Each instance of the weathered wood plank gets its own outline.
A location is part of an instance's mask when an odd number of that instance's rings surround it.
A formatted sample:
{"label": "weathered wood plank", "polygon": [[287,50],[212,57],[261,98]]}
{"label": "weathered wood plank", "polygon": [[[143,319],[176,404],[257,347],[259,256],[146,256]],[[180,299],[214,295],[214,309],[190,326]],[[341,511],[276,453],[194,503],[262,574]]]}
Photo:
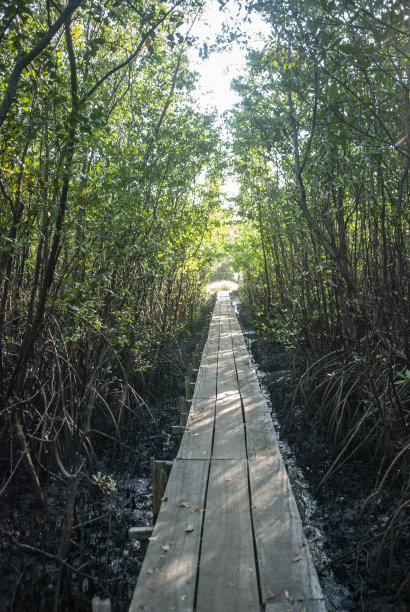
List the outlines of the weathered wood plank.
{"label": "weathered wood plank", "polygon": [[291,601],[318,600],[323,598],[304,533],[286,471],[282,459],[258,457],[249,461],[249,472],[253,521],[263,602],[268,602],[272,592],[275,596],[275,603]]}
{"label": "weathered wood plank", "polygon": [[216,348],[214,352],[202,360],[198,372],[193,398],[197,400],[201,398],[212,398],[216,396],[217,365],[218,365],[216,352]]}
{"label": "weathered wood plank", "polygon": [[255,370],[250,360],[249,355],[247,351],[245,346],[243,350],[247,353],[243,353],[241,348],[240,352],[235,346],[234,348],[235,362],[236,366],[238,379],[240,388],[249,384],[253,384],[258,383],[258,378]]}
{"label": "weathered wood plank", "polygon": [[168,609],[183,612],[193,611],[201,530],[209,465],[209,461],[175,461],[165,493],[165,497],[144,561],[129,612],[140,612],[144,610],[151,612],[163,612]]}
{"label": "weathered wood plank", "polygon": [[188,418],[186,428],[177,456],[178,459],[199,459],[210,458],[212,449],[214,430],[215,410],[216,398],[205,399],[194,399]]}
{"label": "weathered wood plank", "polygon": [[221,398],[218,396],[216,407],[214,444],[212,453],[212,457],[216,459],[246,459],[247,455],[241,399],[237,386],[235,391],[233,388],[232,393]]}
{"label": "weathered wood plank", "polygon": [[232,326],[234,329],[233,335],[234,353],[238,379],[239,388],[243,404],[244,414],[246,425],[247,445],[248,455],[250,459],[257,456],[269,456],[280,457],[277,438],[268,405],[260,387],[255,370],[250,360],[249,355],[243,340],[243,336],[239,324],[235,316],[236,322]]}
{"label": "weathered wood plank", "polygon": [[246,427],[247,443],[248,454],[249,458],[260,456],[273,456],[280,457],[277,437],[269,408],[258,383],[248,385],[244,388],[240,389],[241,396],[243,404]]}
{"label": "weathered wood plank", "polygon": [[232,393],[238,393],[238,381],[232,347],[219,349],[218,356],[217,387],[217,394],[218,398],[221,398]]}
{"label": "weathered wood plank", "polygon": [[238,461],[212,461],[207,495],[198,585],[197,612],[248,612],[260,610],[257,576],[254,556],[248,488],[247,465],[246,460]]}

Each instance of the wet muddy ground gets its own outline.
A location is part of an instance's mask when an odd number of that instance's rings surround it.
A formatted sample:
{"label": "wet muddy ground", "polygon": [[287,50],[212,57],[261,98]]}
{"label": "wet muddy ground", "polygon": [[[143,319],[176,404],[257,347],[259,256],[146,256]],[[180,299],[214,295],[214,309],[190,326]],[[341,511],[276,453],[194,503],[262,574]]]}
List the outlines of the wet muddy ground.
{"label": "wet muddy ground", "polygon": [[[108,444],[104,447],[100,441],[98,471],[115,483],[117,492],[111,495],[101,486],[84,478],[79,482],[73,535],[57,604],[58,565],[56,559],[67,492],[64,483],[52,479],[48,488],[48,508],[40,515],[22,478],[3,495],[0,513],[0,610],[19,612],[59,610],[74,612],[90,611],[92,596],[110,597],[114,612],[125,612],[128,608],[142,562],[139,544],[128,541],[128,528],[152,523],[152,493],[149,458],[170,459],[176,456],[177,442],[170,434],[171,426],[179,421],[179,396],[182,392],[183,373],[174,371],[164,383],[162,395],[147,400],[153,416],[144,415],[145,427],[139,427],[141,417],[130,423],[123,439],[124,446],[122,458]],[[396,563],[390,586],[372,572],[372,561],[377,553],[376,545],[370,543],[357,553],[351,552],[383,522],[383,507],[379,508],[377,515],[363,516],[360,510],[375,481],[371,466],[357,461],[344,465],[322,489],[315,488],[332,461],[333,455],[323,434],[302,421],[290,431],[285,431],[288,401],[295,384],[291,370],[291,356],[281,347],[258,336],[245,310],[236,304],[246,341],[272,411],[272,416],[279,436],[281,449],[292,484],[323,590],[329,603],[329,610],[362,610],[374,612],[403,612],[409,608],[407,602],[394,600],[394,594],[409,562],[408,551]]]}
{"label": "wet muddy ground", "polygon": [[46,510],[40,514],[23,480],[8,490],[2,501],[0,512],[0,610],[18,612],[47,612],[55,609],[70,612],[90,611],[93,595],[111,599],[113,612],[124,612],[128,609],[142,561],[139,544],[128,540],[128,529],[133,526],[152,525],[152,491],[149,458],[173,459],[177,449],[176,440],[170,435],[171,425],[179,421],[178,398],[168,397],[156,405],[149,406],[155,421],[150,419],[143,433],[130,429],[124,440],[125,445],[123,457],[114,456],[110,448],[98,449],[105,458],[99,462],[97,471],[106,476],[115,484],[116,492],[110,495],[100,486],[84,477],[79,481],[74,527],[67,561],[70,567],[65,568],[56,608],[58,565],[54,557],[58,549],[67,493],[65,485],[57,481],[51,482],[47,489],[48,503]]}

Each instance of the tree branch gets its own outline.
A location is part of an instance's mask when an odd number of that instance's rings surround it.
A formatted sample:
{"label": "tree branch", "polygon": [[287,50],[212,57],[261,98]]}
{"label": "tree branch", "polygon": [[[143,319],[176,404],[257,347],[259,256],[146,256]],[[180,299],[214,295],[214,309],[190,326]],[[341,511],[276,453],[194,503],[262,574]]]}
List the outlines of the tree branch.
{"label": "tree branch", "polygon": [[17,90],[23,70],[47,47],[55,35],[62,26],[71,16],[74,11],[79,7],[83,0],[70,0],[66,7],[62,12],[59,17],[49,29],[37,45],[31,49],[31,51],[18,60],[10,76],[4,97],[0,107],[0,127],[2,126],[9,112],[11,106],[15,98]]}

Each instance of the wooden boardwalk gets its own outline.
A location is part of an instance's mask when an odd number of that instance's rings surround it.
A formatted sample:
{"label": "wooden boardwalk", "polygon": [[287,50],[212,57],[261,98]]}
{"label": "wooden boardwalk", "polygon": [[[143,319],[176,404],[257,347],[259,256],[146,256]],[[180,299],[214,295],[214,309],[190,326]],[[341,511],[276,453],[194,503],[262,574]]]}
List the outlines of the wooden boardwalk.
{"label": "wooden boardwalk", "polygon": [[244,612],[265,610],[269,612],[302,611],[325,611],[326,607],[304,534],[286,471],[280,455],[271,417],[249,357],[239,324],[227,293],[219,292],[199,370],[186,430],[169,478],[164,498],[130,608],[131,612],[143,610],[152,611]]}

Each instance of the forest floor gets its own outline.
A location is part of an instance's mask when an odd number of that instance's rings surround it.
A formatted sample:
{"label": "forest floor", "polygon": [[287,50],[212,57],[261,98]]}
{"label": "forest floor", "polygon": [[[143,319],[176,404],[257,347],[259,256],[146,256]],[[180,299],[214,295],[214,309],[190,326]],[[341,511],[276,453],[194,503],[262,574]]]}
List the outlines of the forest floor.
{"label": "forest floor", "polygon": [[[89,610],[92,596],[110,597],[114,612],[125,612],[128,608],[142,562],[139,544],[128,541],[129,527],[152,524],[152,493],[149,458],[172,459],[176,456],[177,442],[170,434],[171,426],[179,421],[179,396],[182,390],[183,372],[181,366],[162,378],[161,393],[146,398],[152,415],[144,414],[144,423],[130,423],[124,436],[122,457],[108,445],[104,446],[100,440],[98,469],[103,474],[112,474],[118,492],[110,495],[85,478],[80,481],[77,496],[76,524],[67,561],[70,566],[62,570],[56,558],[66,500],[66,487],[56,479],[50,479],[48,487],[48,507],[40,514],[22,476],[3,495],[0,511],[0,610],[15,612],[82,611]],[[409,604],[394,599],[394,592],[408,562],[405,555],[395,561],[396,581],[394,575],[389,586],[372,574],[370,561],[377,553],[376,544],[370,543],[357,554],[352,553],[362,539],[364,531],[375,529],[384,521],[383,507],[377,516],[363,517],[360,508],[373,487],[375,477],[370,466],[357,460],[336,471],[323,489],[314,490],[334,456],[324,436],[301,421],[291,433],[284,433],[288,402],[295,385],[291,370],[291,355],[278,345],[258,336],[245,309],[237,302],[236,307],[248,346],[268,401],[272,407],[272,415],[280,440],[280,444],[322,586],[331,610],[362,610],[374,612],[405,612]],[[63,571],[61,585],[57,587],[59,571]]]}

